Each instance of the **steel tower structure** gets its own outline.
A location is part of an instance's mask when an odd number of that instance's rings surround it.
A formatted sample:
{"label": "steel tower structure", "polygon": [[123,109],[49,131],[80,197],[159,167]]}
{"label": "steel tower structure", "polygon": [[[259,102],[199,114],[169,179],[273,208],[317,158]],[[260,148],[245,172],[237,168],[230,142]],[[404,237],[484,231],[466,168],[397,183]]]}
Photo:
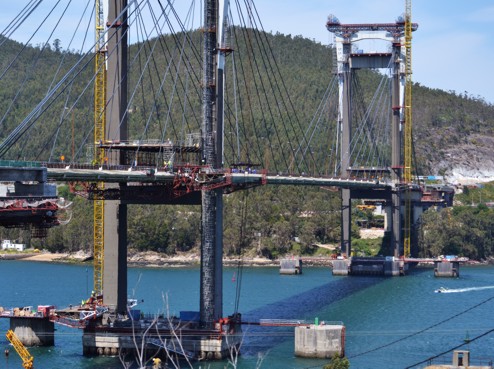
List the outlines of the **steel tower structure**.
{"label": "steel tower structure", "polygon": [[[395,256],[400,256],[402,248],[401,223],[401,192],[399,186],[402,179],[401,137],[403,117],[405,79],[404,74],[405,56],[401,47],[405,32],[405,21],[401,19],[394,23],[356,24],[342,24],[335,16],[330,15],[326,24],[327,30],[335,34],[336,48],[337,71],[339,87],[339,109],[338,120],[341,137],[340,156],[340,177],[348,178],[351,168],[352,100],[351,81],[354,69],[371,68],[393,68],[392,110],[393,114],[391,138],[392,145],[391,152],[391,175],[397,189],[391,195],[392,241],[391,241]],[[341,215],[342,232],[341,243],[342,252],[351,255],[351,202],[354,192],[348,188],[342,188],[341,193],[342,198]],[[392,43],[392,53],[382,52],[352,53],[352,43],[367,39],[379,39]],[[410,32],[417,29],[419,25],[410,23]],[[365,194],[359,194],[360,198],[365,198]]]}
{"label": "steel tower structure", "polygon": [[[203,59],[202,100],[203,105],[202,138],[202,165],[213,170],[223,168],[223,104],[224,56],[224,27],[229,4],[229,0],[207,0],[204,7]],[[201,235],[200,306],[200,315],[201,323],[206,327],[211,327],[215,321],[222,317],[222,281],[223,233],[223,188],[216,189],[202,192]]]}

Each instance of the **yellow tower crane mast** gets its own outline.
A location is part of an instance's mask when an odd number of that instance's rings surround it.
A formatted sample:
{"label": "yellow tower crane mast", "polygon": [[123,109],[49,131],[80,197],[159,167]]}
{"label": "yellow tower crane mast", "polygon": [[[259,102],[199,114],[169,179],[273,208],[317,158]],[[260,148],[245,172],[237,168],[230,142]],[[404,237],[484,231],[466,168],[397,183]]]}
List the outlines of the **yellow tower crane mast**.
{"label": "yellow tower crane mast", "polygon": [[6,337],[11,343],[22,360],[23,362],[23,368],[26,369],[32,369],[33,367],[33,363],[34,359],[33,357],[19,339],[12,330],[8,330],[6,334]]}
{"label": "yellow tower crane mast", "polygon": [[406,0],[405,21],[405,103],[404,143],[404,166],[403,179],[407,188],[405,202],[404,227],[404,257],[410,256],[411,236],[411,220],[412,210],[410,185],[412,181],[412,13],[412,0]]}
{"label": "yellow tower crane mast", "polygon": [[[104,149],[98,147],[98,144],[105,141],[106,105],[106,51],[104,35],[104,16],[102,0],[95,0],[95,71],[94,94],[94,162],[98,165],[104,164],[105,156]],[[104,200],[98,199],[94,201],[93,216],[94,250],[93,248],[94,262],[94,292],[98,295],[103,294],[104,237]],[[97,186],[100,190],[104,188],[104,182],[98,182]]]}

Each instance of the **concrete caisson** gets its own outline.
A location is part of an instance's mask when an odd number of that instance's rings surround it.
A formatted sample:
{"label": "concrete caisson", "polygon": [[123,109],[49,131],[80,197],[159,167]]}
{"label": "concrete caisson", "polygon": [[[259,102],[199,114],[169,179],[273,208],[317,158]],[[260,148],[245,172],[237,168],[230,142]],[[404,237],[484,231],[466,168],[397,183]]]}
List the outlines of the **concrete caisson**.
{"label": "concrete caisson", "polygon": [[301,326],[295,327],[295,355],[300,357],[321,358],[331,358],[335,355],[342,357],[344,356],[345,338],[345,327],[342,325],[323,325],[317,325]]}
{"label": "concrete caisson", "polygon": [[47,317],[42,318],[34,317],[10,317],[10,328],[24,345],[28,347],[39,346],[54,346],[54,323],[50,321]]}
{"label": "concrete caisson", "polygon": [[295,275],[302,274],[302,260],[298,258],[295,258],[291,259],[281,259],[280,262],[280,274]]}
{"label": "concrete caisson", "polygon": [[349,261],[344,259],[340,260],[339,259],[337,260],[333,260],[332,263],[332,275],[348,276],[349,272]]}
{"label": "concrete caisson", "polygon": [[434,269],[434,275],[437,277],[459,277],[459,272],[460,266],[458,261],[455,261],[444,260],[440,261],[435,261],[434,264],[435,268]]}

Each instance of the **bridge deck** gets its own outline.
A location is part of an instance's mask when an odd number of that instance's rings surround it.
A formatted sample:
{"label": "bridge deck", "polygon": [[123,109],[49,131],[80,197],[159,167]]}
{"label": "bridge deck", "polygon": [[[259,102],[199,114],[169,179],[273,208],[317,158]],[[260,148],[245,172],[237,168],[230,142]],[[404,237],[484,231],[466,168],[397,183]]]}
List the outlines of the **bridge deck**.
{"label": "bridge deck", "polygon": [[[48,179],[58,181],[79,181],[94,182],[101,181],[105,182],[122,183],[134,182],[141,183],[172,183],[178,174],[166,171],[156,171],[153,169],[140,169],[136,170],[128,169],[78,169],[67,166],[62,168],[48,168]],[[215,172],[218,176],[215,182],[221,183],[226,180],[227,175],[230,176],[233,184],[261,184],[264,176],[266,183],[273,184],[315,186],[330,186],[350,188],[391,188],[391,183],[376,181],[378,180],[352,179],[344,179],[336,177],[283,176],[277,175],[266,175],[255,173],[233,173],[229,174]],[[187,172],[181,175],[187,176]]]}

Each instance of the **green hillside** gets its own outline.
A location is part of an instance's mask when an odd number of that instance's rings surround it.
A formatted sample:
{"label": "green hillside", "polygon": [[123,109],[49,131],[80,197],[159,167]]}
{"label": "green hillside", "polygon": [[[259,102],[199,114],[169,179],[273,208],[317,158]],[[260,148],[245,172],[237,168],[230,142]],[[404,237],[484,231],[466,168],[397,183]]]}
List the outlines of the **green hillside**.
{"label": "green hillside", "polygon": [[[264,187],[225,196],[225,254],[245,253],[274,257],[288,253],[325,253],[314,244],[338,244],[340,237],[339,193],[321,189],[294,187]],[[452,150],[457,154],[464,144],[466,156],[472,146],[479,147],[482,140],[494,138],[494,107],[478,99],[416,85],[413,94],[414,143],[417,162],[422,174],[445,174],[459,162],[469,160],[451,154]],[[293,36],[267,34],[266,36],[300,121],[310,121],[332,76],[332,49],[299,36]],[[55,75],[63,75],[79,56],[73,52],[67,52],[51,47],[39,55],[39,47],[30,47],[15,62],[15,73],[7,75],[0,80],[0,112],[10,112],[2,125],[0,140],[4,139],[44,96]],[[199,240],[200,208],[191,206],[129,206],[129,247],[139,250],[156,250],[171,254],[197,248]],[[46,159],[64,154],[68,157],[72,150],[70,137],[75,131],[75,141],[80,142],[90,134],[92,125],[92,95],[87,91],[76,105],[71,117],[72,127],[61,127],[57,134],[63,138],[53,151],[52,142],[60,120],[56,109],[49,110],[37,128],[18,141],[10,159]],[[74,201],[72,221],[67,225],[50,230],[48,238],[44,240],[33,240],[32,245],[58,251],[92,250],[92,204],[81,198],[73,198],[66,187],[60,187],[60,194]],[[154,99],[149,90],[142,89],[136,92],[135,101],[143,103],[130,118],[130,135],[134,138],[142,138],[142,127],[145,123],[145,112],[153,109]],[[3,44],[0,56],[0,65],[3,70],[23,46],[10,40]],[[264,103],[252,101],[252,116],[244,119],[246,136],[261,133],[251,123],[262,119],[260,106]],[[198,86],[190,82],[191,126],[198,125],[201,115],[197,95]],[[162,104],[155,113],[161,117],[147,130],[145,138],[158,138],[168,107]],[[78,80],[65,90],[73,95],[81,94],[90,78],[90,68],[81,70]],[[362,73],[361,82],[364,89],[375,85],[381,77],[377,72]],[[482,253],[475,251],[465,251],[466,256],[486,257],[493,254],[492,240]],[[180,107],[173,107],[169,116],[172,121],[181,121]],[[17,238],[15,230],[0,229],[0,238]],[[156,66],[167,65],[165,48],[155,59]],[[17,76],[25,87],[13,106],[8,105],[20,85]],[[52,104],[62,110],[65,102],[63,96]],[[242,82],[251,90],[255,90],[251,80],[246,77]],[[483,209],[475,214],[492,216],[492,210]],[[139,76],[137,66],[129,78],[135,81]],[[133,45],[129,54],[134,55],[140,45]],[[23,241],[30,242],[28,233],[22,232]],[[370,216],[362,213],[354,215],[354,219]],[[271,123],[282,127],[284,121],[280,120]],[[353,237],[358,237],[358,229],[355,224]],[[172,40],[165,36],[163,42],[172,44]],[[268,138],[274,132],[261,132]],[[64,62],[58,72],[59,61],[63,58]],[[199,42],[199,34],[191,36]],[[431,215],[430,222],[438,221]]]}

